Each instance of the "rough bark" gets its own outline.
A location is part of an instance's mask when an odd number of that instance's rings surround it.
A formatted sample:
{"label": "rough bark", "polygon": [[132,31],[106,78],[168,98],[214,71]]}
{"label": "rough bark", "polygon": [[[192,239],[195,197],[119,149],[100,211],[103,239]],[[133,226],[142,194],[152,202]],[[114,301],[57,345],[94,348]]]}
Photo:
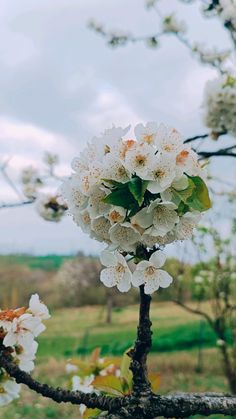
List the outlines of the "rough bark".
{"label": "rough bark", "polygon": [[236,397],[230,396],[225,396],[221,394],[189,394],[181,393],[179,394],[172,394],[165,396],[152,395],[144,400],[139,400],[136,405],[130,404],[128,408],[122,407],[118,412],[109,414],[106,418],[109,419],[153,419],[158,417],[171,418],[186,418],[196,414],[207,416],[214,414],[220,414],[234,416],[236,413]]}
{"label": "rough bark", "polygon": [[139,322],[137,330],[137,338],[135,342],[134,348],[131,349],[128,354],[132,360],[130,368],[132,372],[133,376],[133,388],[134,394],[139,395],[148,395],[151,391],[150,384],[148,379],[147,362],[147,356],[150,350],[152,343],[151,321],[149,316],[151,299],[150,295],[146,295],[144,292],[144,287],[143,284],[140,288],[140,303],[139,318]]}

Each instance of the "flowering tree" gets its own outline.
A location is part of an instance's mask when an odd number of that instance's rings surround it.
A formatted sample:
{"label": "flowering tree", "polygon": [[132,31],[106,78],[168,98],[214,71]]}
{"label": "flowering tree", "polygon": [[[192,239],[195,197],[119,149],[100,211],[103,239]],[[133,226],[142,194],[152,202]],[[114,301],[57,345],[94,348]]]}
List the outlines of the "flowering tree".
{"label": "flowering tree", "polygon": [[[124,46],[130,43],[143,43],[152,48],[156,49],[161,48],[161,42],[164,37],[171,36],[175,38],[184,46],[189,50],[190,54],[198,59],[201,64],[211,66],[217,71],[218,75],[215,79],[207,82],[203,94],[203,121],[205,126],[209,128],[208,132],[200,135],[196,134],[185,140],[188,142],[203,140],[209,137],[215,140],[227,134],[236,137],[236,84],[235,61],[236,37],[236,5],[234,0],[181,0],[179,1],[186,4],[199,3],[202,13],[203,18],[214,18],[219,20],[221,26],[225,29],[229,36],[229,40],[226,50],[221,50],[203,45],[198,42],[191,42],[188,38],[187,32],[188,28],[186,22],[178,18],[175,13],[165,14],[162,10],[162,0],[145,0],[146,8],[155,13],[157,17],[158,30],[151,34],[145,36],[135,35],[122,29],[117,31],[111,30],[107,30],[104,25],[93,20],[89,23],[89,27],[104,38],[109,46],[114,47]],[[220,147],[218,150],[212,151],[205,150],[203,141],[198,144],[198,153],[201,158],[207,158],[217,156],[236,156],[236,145]]]}
{"label": "flowering tree", "polygon": [[[134,128],[136,139],[124,138],[130,128],[115,128],[108,130],[100,137],[95,137],[72,163],[73,173],[63,184],[62,191],[74,220],[83,230],[93,238],[107,244],[107,248],[101,253],[101,262],[105,267],[101,273],[101,282],[108,287],[117,287],[120,292],[128,292],[132,286],[140,289],[140,308],[137,335],[133,348],[128,351],[132,376],[132,390],[123,396],[113,397],[108,396],[105,391],[95,392],[82,391],[81,385],[77,386],[78,391],[69,391],[39,383],[27,373],[32,370],[36,349],[34,338],[43,330],[42,321],[49,317],[47,309],[39,300],[37,296],[32,297],[29,308],[0,312],[0,330],[1,404],[6,404],[18,395],[19,388],[16,383],[23,383],[33,390],[58,402],[69,402],[97,410],[88,417],[101,416],[104,411],[109,418],[152,418],[159,416],[169,417],[173,416],[184,417],[194,414],[208,415],[212,413],[236,414],[236,398],[228,396],[212,394],[181,394],[162,396],[156,395],[152,390],[147,369],[147,357],[152,344],[152,336],[150,315],[151,294],[161,287],[168,287],[172,282],[172,277],[162,268],[165,262],[163,247],[169,243],[190,238],[201,217],[201,213],[209,209],[211,205],[207,187],[204,181],[204,170],[198,161],[198,157],[188,144],[184,144],[183,138],[177,130],[153,123],[139,124]],[[128,262],[132,259],[136,268],[132,271]]]}
{"label": "flowering tree", "polygon": [[[180,291],[178,299],[174,301],[189,312],[203,317],[207,322],[216,335],[217,339],[216,343],[221,355],[223,369],[232,394],[236,394],[236,378],[235,365],[236,361],[235,340],[235,326],[234,313],[236,309],[234,298],[236,273],[236,269],[234,257],[232,250],[234,241],[232,236],[223,239],[217,229],[213,228],[200,227],[199,230],[197,245],[201,253],[206,252],[206,241],[210,239],[214,252],[214,256],[211,262],[206,263],[202,262],[195,270],[193,277],[193,292],[198,304],[196,308],[188,305],[184,300]],[[202,309],[201,303],[206,300],[209,302],[208,310]],[[181,283],[181,276],[178,281]]]}

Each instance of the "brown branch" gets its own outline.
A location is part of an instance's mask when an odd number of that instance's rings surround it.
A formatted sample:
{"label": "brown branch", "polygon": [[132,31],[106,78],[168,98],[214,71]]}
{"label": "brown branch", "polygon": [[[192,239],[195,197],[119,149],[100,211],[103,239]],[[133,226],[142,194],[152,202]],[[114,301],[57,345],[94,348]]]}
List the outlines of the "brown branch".
{"label": "brown branch", "polygon": [[139,324],[137,330],[137,338],[133,349],[130,350],[128,354],[132,360],[130,368],[133,374],[133,389],[134,393],[139,395],[141,394],[145,395],[150,393],[151,389],[150,384],[148,379],[147,364],[147,356],[150,350],[152,343],[152,337],[150,315],[149,316],[151,299],[150,295],[146,295],[144,292],[144,284],[140,288],[140,301],[139,320]]}
{"label": "brown branch", "polygon": [[180,393],[178,394],[172,394],[165,396],[152,395],[147,400],[140,400],[139,405],[129,407],[128,409],[125,407],[121,408],[119,412],[106,416],[107,419],[132,419],[136,418],[141,419],[153,419],[157,417],[162,417],[169,418],[173,417],[178,418],[186,418],[198,414],[204,416],[208,416],[214,414],[220,414],[234,416],[236,413],[236,397],[222,394],[210,393],[198,393],[200,394],[192,393]]}
{"label": "brown branch", "polygon": [[221,149],[217,151],[202,151],[198,152],[198,154],[200,157],[202,159],[214,157],[220,156],[223,157],[236,157],[236,153],[230,152],[226,151],[228,150]]}
{"label": "brown branch", "polygon": [[209,135],[209,133],[206,134],[198,135],[188,138],[184,141],[185,144],[199,139],[203,139],[208,137]]}
{"label": "brown branch", "polygon": [[33,379],[30,374],[22,371],[14,364],[12,362],[8,356],[0,352],[0,367],[3,367],[9,375],[15,379],[17,383],[25,384],[29,388],[39,394],[43,396],[51,399],[58,403],[65,402],[69,402],[76,405],[83,404],[90,408],[98,408],[102,410],[109,411],[120,408],[123,405],[127,403],[127,401],[124,397],[120,398],[114,398],[101,395],[97,395],[96,393],[87,394],[79,391],[74,391],[64,390],[60,388],[55,388],[50,386],[46,384],[43,384]]}
{"label": "brown branch", "polygon": [[172,300],[174,303],[180,306],[186,310],[187,311],[193,314],[199,315],[205,318],[212,328],[216,328],[214,326],[214,322],[212,318],[206,313],[198,309],[195,309],[187,305],[179,300]]}
{"label": "brown branch", "polygon": [[0,204],[0,209],[15,208],[31,204],[35,201],[33,200],[28,200],[26,201],[27,200],[19,202],[11,203],[6,203]]}

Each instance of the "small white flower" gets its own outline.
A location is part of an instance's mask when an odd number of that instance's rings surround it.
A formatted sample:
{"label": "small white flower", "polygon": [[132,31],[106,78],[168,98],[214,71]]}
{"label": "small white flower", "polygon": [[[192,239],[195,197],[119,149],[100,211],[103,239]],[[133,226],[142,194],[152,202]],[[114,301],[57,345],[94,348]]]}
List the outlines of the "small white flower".
{"label": "small white flower", "polygon": [[149,261],[141,261],[137,266],[132,276],[132,283],[135,287],[139,287],[139,286],[144,284],[144,292],[147,294],[151,294],[155,291],[160,287],[165,288],[169,286],[172,282],[172,278],[165,270],[158,269],[165,264],[166,257],[161,251],[157,251],[150,257]]}
{"label": "small white flower", "polygon": [[78,371],[78,367],[76,365],[69,363],[67,363],[65,369],[66,369],[66,373],[70,374],[73,373],[77,372]]}
{"label": "small white flower", "polygon": [[187,28],[186,24],[183,20],[181,21],[176,18],[174,14],[167,16],[163,19],[162,26],[162,28],[163,32],[172,33],[176,33],[183,34],[186,32]]}
{"label": "small white flower", "polygon": [[166,155],[157,156],[153,159],[151,164],[149,168],[149,176],[148,176],[150,180],[147,188],[150,192],[154,194],[162,192],[170,186],[176,176],[176,170],[175,162],[172,156]]}
{"label": "small white flower", "polygon": [[95,186],[92,190],[88,201],[88,205],[87,209],[92,219],[96,217],[104,215],[103,216],[108,214],[110,207],[111,206],[103,202],[103,200],[106,196],[107,194],[104,189],[98,186]]}
{"label": "small white flower", "polygon": [[73,219],[80,227],[84,233],[89,233],[90,235],[91,229],[91,221],[92,221],[89,213],[87,209],[80,211],[75,211],[71,209],[71,211],[73,215]]}
{"label": "small white flower", "polygon": [[175,225],[179,222],[179,217],[175,210],[177,208],[175,204],[171,202],[160,202],[160,199],[157,199],[150,204],[148,211],[152,214],[153,220],[153,227],[150,228],[151,235],[156,236],[154,235],[163,237],[164,236],[173,229]]}
{"label": "small white flower", "polygon": [[125,250],[129,251],[136,243],[140,241],[141,237],[139,232],[130,224],[130,223],[126,222],[121,224],[116,224],[111,227],[109,232],[112,243]]}
{"label": "small white flower", "polygon": [[58,222],[61,220],[64,215],[66,210],[67,210],[67,207],[65,203],[61,202],[60,198],[56,195],[44,194],[40,194],[42,195],[39,195],[35,203],[35,208],[38,213],[43,219],[47,221]]}
{"label": "small white flower", "polygon": [[92,385],[92,381],[93,382],[95,377],[94,376],[92,373],[90,376],[85,377],[82,379],[81,377],[77,376],[73,376],[72,379],[72,387],[73,391],[80,391],[87,394],[90,393],[92,393],[94,389]]}
{"label": "small white flower", "polygon": [[203,119],[205,125],[211,129],[213,134],[217,136],[217,134],[223,132],[227,131],[236,137],[236,120],[235,116],[236,112],[236,81],[235,77],[223,75],[216,78],[207,82],[205,88],[204,93],[203,110],[204,108]]}
{"label": "small white flower", "polygon": [[179,222],[176,227],[175,232],[176,230],[176,238],[179,240],[186,240],[191,238],[192,237],[193,229],[196,227],[200,220],[201,216],[200,212],[196,211],[192,212],[188,212],[181,217]]}
{"label": "small white flower", "polygon": [[136,145],[126,152],[125,161],[125,167],[133,174],[135,174],[143,179],[149,179],[148,174],[151,163],[152,163],[155,156],[155,150],[149,144],[145,143],[140,143],[142,144],[137,143]]}
{"label": "small white flower", "polygon": [[19,368],[23,371],[27,372],[31,372],[34,368],[34,361],[38,347],[38,343],[36,341],[32,340],[31,340],[29,345],[24,347],[17,347],[15,351],[12,355],[17,361]]}
{"label": "small white flower", "polygon": [[14,318],[8,331],[3,341],[4,346],[9,347],[13,347],[16,345],[22,346],[24,348],[32,345],[32,340],[44,331],[45,327],[39,318],[35,317],[28,313],[26,313],[17,318]]}
{"label": "small white flower", "polygon": [[118,182],[124,183],[130,180],[130,175],[127,169],[121,160],[117,157],[110,154],[107,154],[104,159],[103,164],[103,178],[105,179],[114,180]]}
{"label": "small white flower", "polygon": [[29,304],[29,309],[30,313],[44,320],[48,319],[51,317],[49,313],[48,309],[45,304],[40,301],[38,294],[33,294],[30,299]]}
{"label": "small white flower", "polygon": [[15,399],[19,398],[19,394],[21,389],[20,385],[16,383],[14,379],[8,378],[3,377],[2,381],[0,378],[0,406],[4,406],[7,405]]}
{"label": "small white flower", "polygon": [[167,127],[163,124],[161,124],[158,128],[156,139],[156,144],[158,151],[174,156],[183,146],[183,142],[184,138],[183,137],[176,129],[171,127]]}
{"label": "small white flower", "polygon": [[[82,379],[81,377],[77,376],[73,376],[72,379],[72,390],[75,391],[80,391],[87,394],[92,393],[94,390],[92,383],[95,377],[92,373],[90,376],[85,377]],[[86,407],[84,404],[80,404],[79,408],[81,416],[82,415],[83,415],[86,409]]]}
{"label": "small white flower", "polygon": [[100,279],[103,284],[108,287],[112,287],[116,286],[120,292],[127,292],[131,287],[131,279],[132,275],[130,270],[125,259],[122,255],[117,252],[113,254],[107,251],[103,251],[100,258],[102,264],[107,267],[101,271]]}
{"label": "small white flower", "polygon": [[126,216],[126,211],[124,208],[116,206],[111,206],[110,209],[108,216],[107,216],[111,223],[111,224],[122,223],[124,220]]}
{"label": "small white flower", "polygon": [[148,122],[145,127],[142,123],[136,125],[136,126],[134,129],[135,135],[137,139],[140,143],[146,143],[150,145],[155,145],[156,139],[157,139],[157,135],[158,127],[156,122]]}
{"label": "small white flower", "polygon": [[64,182],[61,188],[61,192],[70,207],[74,208],[75,207],[79,209],[85,209],[86,206],[88,201],[88,197],[81,192],[80,189],[80,180],[77,175],[72,175],[72,177]]}
{"label": "small white flower", "polygon": [[103,241],[107,243],[110,243],[110,232],[111,224],[108,218],[104,217],[103,215],[92,220],[91,229],[92,227],[91,236],[95,238],[97,239],[95,240],[102,241]]}

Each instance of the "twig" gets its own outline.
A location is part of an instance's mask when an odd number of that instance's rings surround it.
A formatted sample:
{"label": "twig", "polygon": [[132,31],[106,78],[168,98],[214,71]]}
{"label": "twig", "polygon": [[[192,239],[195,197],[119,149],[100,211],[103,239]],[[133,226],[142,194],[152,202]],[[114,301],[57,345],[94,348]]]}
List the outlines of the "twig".
{"label": "twig", "polygon": [[179,300],[172,300],[174,303],[180,306],[186,310],[187,311],[193,314],[199,315],[205,318],[212,327],[214,328],[214,323],[211,317],[206,313],[198,309],[195,309],[187,305]]}

